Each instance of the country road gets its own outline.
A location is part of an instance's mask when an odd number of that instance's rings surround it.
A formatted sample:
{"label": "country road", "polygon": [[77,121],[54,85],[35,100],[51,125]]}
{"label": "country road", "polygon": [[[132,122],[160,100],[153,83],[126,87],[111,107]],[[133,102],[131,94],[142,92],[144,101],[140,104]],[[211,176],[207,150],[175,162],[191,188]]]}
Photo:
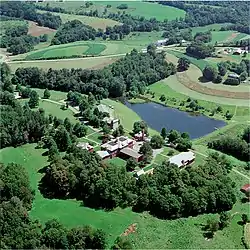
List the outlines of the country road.
{"label": "country road", "polygon": [[9,61],[5,59],[8,58],[6,57],[4,58],[5,60],[3,60],[9,64],[19,63],[22,62],[26,63],[43,62],[53,62],[64,61],[68,61],[85,60],[90,60],[104,58],[111,58],[115,57],[124,56],[127,54],[125,53],[121,53],[123,54],[117,54],[107,55],[91,57],[75,58],[56,59],[46,60],[21,60]]}

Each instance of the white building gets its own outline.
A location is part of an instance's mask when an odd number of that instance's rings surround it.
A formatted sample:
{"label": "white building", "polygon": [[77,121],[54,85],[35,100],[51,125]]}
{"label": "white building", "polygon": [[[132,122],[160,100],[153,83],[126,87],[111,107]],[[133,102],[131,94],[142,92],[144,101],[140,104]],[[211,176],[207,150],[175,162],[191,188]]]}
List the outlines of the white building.
{"label": "white building", "polygon": [[169,161],[169,162],[178,166],[179,168],[187,165],[191,163],[195,160],[195,154],[193,152],[189,151],[190,152],[183,152],[170,158]]}

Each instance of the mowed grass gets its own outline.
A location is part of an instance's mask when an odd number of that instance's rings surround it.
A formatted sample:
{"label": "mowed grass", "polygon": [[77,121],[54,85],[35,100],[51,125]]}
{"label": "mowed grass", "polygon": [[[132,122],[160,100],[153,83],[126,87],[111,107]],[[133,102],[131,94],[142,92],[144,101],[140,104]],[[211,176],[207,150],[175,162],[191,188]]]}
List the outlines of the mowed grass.
{"label": "mowed grass", "polygon": [[[96,29],[100,29],[98,28],[105,30],[107,26],[111,26],[112,27],[116,25],[120,25],[120,23],[114,20],[101,18],[88,16],[79,15],[71,14],[58,13],[50,12],[51,13],[54,15],[57,15],[61,17],[63,23],[74,20],[78,20],[82,22],[82,23],[90,26]],[[45,13],[48,11],[36,10],[40,13]]]}
{"label": "mowed grass", "polygon": [[98,55],[107,47],[103,44],[93,43],[75,42],[77,43],[72,43],[68,44],[53,46],[33,52],[28,54],[25,59],[28,60],[44,59],[57,58],[64,58],[76,56],[91,55]]}
{"label": "mowed grass", "polygon": [[[73,200],[59,200],[55,199],[51,200],[43,198],[38,189],[38,183],[42,176],[38,171],[48,164],[46,156],[41,155],[46,151],[42,149],[35,149],[35,144],[29,144],[15,148],[11,147],[0,150],[1,162],[6,164],[12,162],[23,165],[27,170],[29,175],[32,188],[36,191],[34,203],[29,215],[34,219],[38,219],[44,224],[48,219],[56,218],[60,220],[65,226],[69,227],[87,225],[91,225],[96,228],[101,228],[107,233],[109,248],[111,246],[116,237],[126,230],[129,225],[133,223],[137,223],[137,232],[128,236],[132,243],[134,249],[165,249],[169,248],[192,249],[238,249],[243,248],[241,244],[242,228],[238,223],[241,219],[241,214],[234,213],[248,213],[248,204],[242,204],[238,200],[237,202],[230,213],[232,216],[229,226],[222,231],[216,232],[215,237],[211,240],[207,241],[203,236],[202,226],[206,224],[207,220],[213,218],[218,218],[218,215],[212,214],[207,214],[194,217],[185,218],[174,220],[160,220],[145,213],[140,214],[134,213],[129,209],[119,209],[109,212],[87,208],[82,206],[80,202]],[[243,196],[239,191],[240,187],[247,182],[247,180],[233,172],[229,174],[236,184],[236,189],[239,200]]]}
{"label": "mowed grass", "polygon": [[[49,90],[51,96],[50,96],[49,100],[58,101],[64,100],[67,99],[67,93],[65,92],[57,91],[53,90]],[[42,98],[43,98],[44,93],[44,89],[35,88],[31,88],[31,89],[36,91],[41,99]]]}

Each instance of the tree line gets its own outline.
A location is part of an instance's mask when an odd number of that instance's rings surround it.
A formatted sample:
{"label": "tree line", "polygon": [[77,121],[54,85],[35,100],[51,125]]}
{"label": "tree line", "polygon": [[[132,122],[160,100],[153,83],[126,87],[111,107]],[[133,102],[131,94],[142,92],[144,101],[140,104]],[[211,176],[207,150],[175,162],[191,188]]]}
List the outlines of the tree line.
{"label": "tree line", "polygon": [[18,68],[15,73],[14,81],[22,85],[40,88],[45,88],[64,91],[76,91],[80,93],[88,94],[90,92],[98,99],[110,97],[118,97],[123,96],[127,91],[131,95],[143,94],[147,86],[167,77],[175,73],[177,68],[171,63],[166,62],[164,53],[156,53],[154,46],[148,46],[148,53],[139,53],[134,49],[132,52],[116,62],[100,70],[66,69],[57,70],[49,69],[47,72],[34,67],[28,68]]}
{"label": "tree line", "polygon": [[208,143],[208,147],[222,152],[231,155],[240,160],[245,161],[249,161],[250,147],[250,127],[247,127],[244,131],[242,135],[237,137],[236,136],[232,136],[224,135]]}
{"label": "tree line", "polygon": [[0,8],[0,15],[4,15],[6,16],[24,19],[37,22],[39,26],[43,26],[48,27],[54,29],[58,29],[62,22],[60,16],[52,15],[51,13],[47,13],[41,14],[42,13],[37,13],[35,5],[32,3],[23,2],[19,1],[5,1],[1,3]]}

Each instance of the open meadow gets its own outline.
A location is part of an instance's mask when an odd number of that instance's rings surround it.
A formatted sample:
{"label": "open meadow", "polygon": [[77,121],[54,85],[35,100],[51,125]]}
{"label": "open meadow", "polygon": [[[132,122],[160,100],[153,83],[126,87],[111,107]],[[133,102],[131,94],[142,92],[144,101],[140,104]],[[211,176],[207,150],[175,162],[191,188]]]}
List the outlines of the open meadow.
{"label": "open meadow", "polygon": [[[139,1],[94,1],[92,6],[86,8],[83,2],[79,1],[65,1],[63,2],[51,2],[48,4],[52,7],[60,7],[65,9],[69,11],[73,11],[75,14],[81,11],[85,11],[87,12],[91,10],[96,10],[100,13],[104,13],[103,12],[108,4],[112,7],[107,8],[107,13],[117,13],[117,11],[123,11],[134,16],[143,16],[147,19],[154,17],[161,22],[165,19],[171,20],[175,20],[176,18],[185,17],[185,11],[183,10],[168,6],[164,6],[156,3],[151,3]],[[126,9],[120,10],[116,7],[122,4],[127,4],[128,8]],[[45,5],[47,3],[38,3],[41,5]]]}

